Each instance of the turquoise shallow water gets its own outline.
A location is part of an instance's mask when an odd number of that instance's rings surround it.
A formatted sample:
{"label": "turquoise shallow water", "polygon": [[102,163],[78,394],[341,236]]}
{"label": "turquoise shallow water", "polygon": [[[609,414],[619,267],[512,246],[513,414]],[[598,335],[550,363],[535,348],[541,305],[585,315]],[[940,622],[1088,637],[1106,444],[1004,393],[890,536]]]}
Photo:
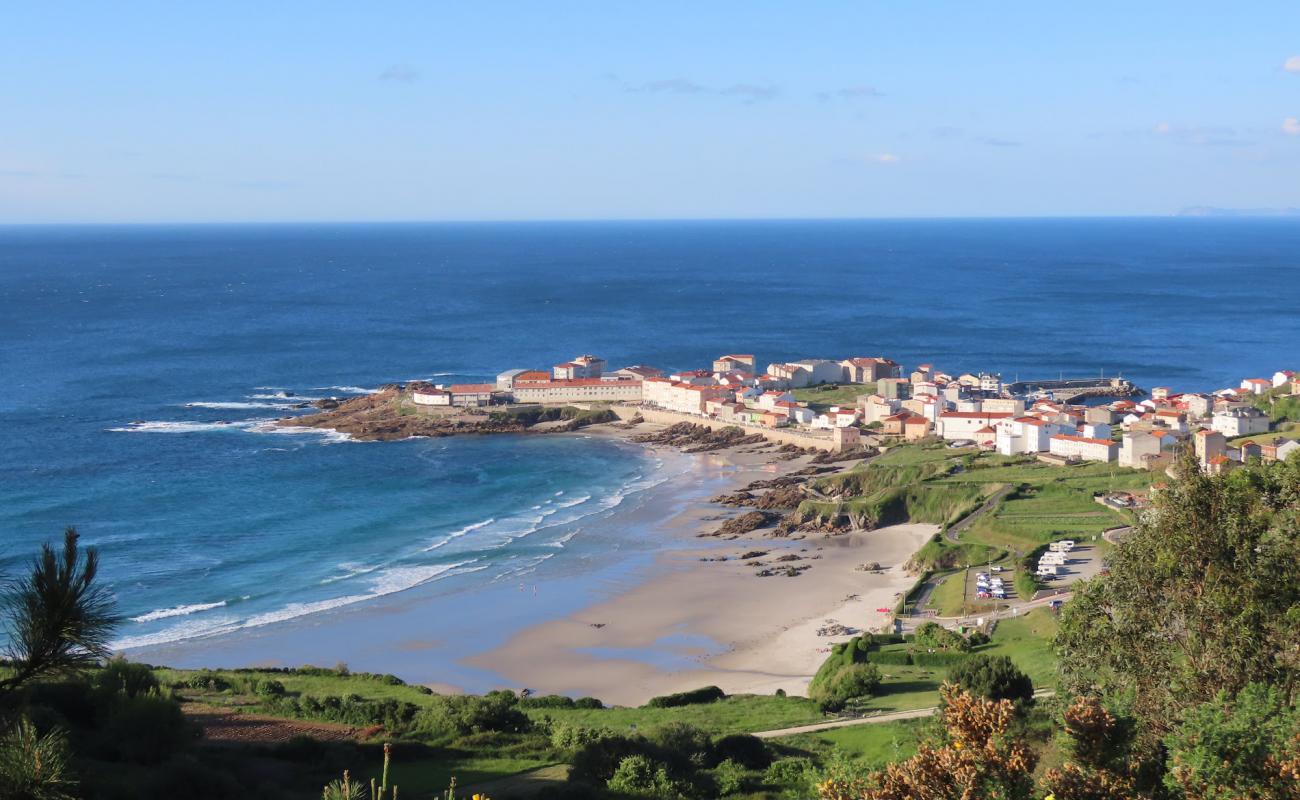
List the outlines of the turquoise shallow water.
{"label": "turquoise shallow water", "polygon": [[446,598],[466,586],[511,585],[538,570],[578,575],[593,550],[615,547],[619,530],[590,535],[599,520],[678,469],[626,444],[564,437],[504,437],[361,444],[314,432],[274,433],[264,426],[299,399],[357,392],[389,381],[482,379],[514,366],[544,366],[582,352],[599,352],[612,362],[694,367],[722,352],[755,352],[763,362],[814,355],[887,354],[908,364],[929,360],[955,370],[988,368],[1023,377],[1122,372],[1142,384],[1204,389],[1297,365],[1300,228],[1293,220],[1050,221],[694,223],[340,226],[0,228],[0,571],[12,573],[38,544],[73,523],[105,554],[105,572],[127,617],[120,644],[150,646],[227,630],[253,637],[331,609],[360,609],[413,588]]}

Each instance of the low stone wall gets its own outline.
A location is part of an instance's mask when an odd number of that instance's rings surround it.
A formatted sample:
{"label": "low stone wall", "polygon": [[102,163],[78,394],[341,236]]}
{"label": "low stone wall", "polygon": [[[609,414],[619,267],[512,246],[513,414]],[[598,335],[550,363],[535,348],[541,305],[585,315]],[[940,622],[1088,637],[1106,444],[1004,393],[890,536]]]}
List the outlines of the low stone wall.
{"label": "low stone wall", "polygon": [[610,409],[624,421],[639,415],[647,421],[667,425],[671,425],[684,422],[700,425],[716,430],[731,427],[737,427],[749,433],[759,433],[770,441],[780,444],[790,444],[800,447],[809,447],[829,451],[835,450],[831,435],[822,436],[788,429],[775,429],[722,421],[704,417],[657,409],[636,406],[612,405]]}

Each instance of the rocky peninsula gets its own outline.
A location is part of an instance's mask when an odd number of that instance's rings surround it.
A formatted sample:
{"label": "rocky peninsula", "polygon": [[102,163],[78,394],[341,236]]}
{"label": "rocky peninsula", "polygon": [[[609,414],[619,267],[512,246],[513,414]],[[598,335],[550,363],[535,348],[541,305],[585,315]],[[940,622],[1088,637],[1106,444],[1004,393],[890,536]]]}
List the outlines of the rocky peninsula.
{"label": "rocky peninsula", "polygon": [[472,434],[539,433],[570,431],[592,424],[616,421],[617,417],[609,410],[587,410],[569,406],[498,409],[447,407],[417,407],[412,400],[412,394],[427,384],[386,385],[369,394],[345,399],[327,398],[312,403],[318,412],[276,420],[279,426],[327,429],[346,434],[359,441],[393,441],[416,437],[441,437]]}

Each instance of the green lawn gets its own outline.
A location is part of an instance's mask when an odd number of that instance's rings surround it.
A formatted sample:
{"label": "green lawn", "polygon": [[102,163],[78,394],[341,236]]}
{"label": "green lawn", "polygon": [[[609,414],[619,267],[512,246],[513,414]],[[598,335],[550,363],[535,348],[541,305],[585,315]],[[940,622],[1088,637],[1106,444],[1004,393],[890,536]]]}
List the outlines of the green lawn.
{"label": "green lawn", "polygon": [[915,753],[920,733],[929,721],[924,719],[916,719],[874,724],[867,724],[784,738],[778,741],[783,745],[815,751],[829,746],[842,750],[852,758],[870,767],[878,767],[890,762],[906,759]]}
{"label": "green lawn", "polygon": [[1295,440],[1300,439],[1300,422],[1278,424],[1276,429],[1267,433],[1250,435],[1236,438],[1228,441],[1228,446],[1237,447],[1246,442],[1266,442],[1278,437]]}
{"label": "green lawn", "polygon": [[859,396],[868,395],[875,392],[875,384],[826,384],[819,386],[791,390],[797,401],[806,402],[815,410],[823,410],[831,406],[856,405],[856,401]]}
{"label": "green lawn", "polygon": [[871,463],[875,465],[888,466],[908,465],[943,461],[956,458],[977,452],[975,448],[950,449],[945,445],[934,445],[900,444],[892,446],[882,455]]}
{"label": "green lawn", "polygon": [[1006,655],[1033,680],[1036,688],[1054,684],[1056,675],[1056,658],[1050,643],[1057,632],[1057,618],[1049,609],[1038,608],[1023,616],[999,621],[990,644],[977,648],[977,652],[995,655]]}
{"label": "green lawn", "polygon": [[280,682],[289,693],[315,697],[356,695],[375,700],[391,699],[409,702],[421,706],[429,705],[429,695],[416,686],[386,682],[377,676],[328,674],[310,675],[264,671],[204,670],[178,670],[159,668],[154,672],[162,683],[169,684],[181,682],[194,675],[212,675],[220,677],[232,684],[237,691],[245,691],[250,681],[272,679]]}
{"label": "green lawn", "polygon": [[[463,757],[421,759],[404,763],[400,758],[395,760],[390,770],[390,783],[398,787],[402,797],[440,797],[445,793],[454,777],[459,788],[504,778],[550,765],[555,761],[525,757],[468,756]],[[363,781],[371,776],[370,770],[362,770]],[[376,776],[380,769],[375,768]]]}

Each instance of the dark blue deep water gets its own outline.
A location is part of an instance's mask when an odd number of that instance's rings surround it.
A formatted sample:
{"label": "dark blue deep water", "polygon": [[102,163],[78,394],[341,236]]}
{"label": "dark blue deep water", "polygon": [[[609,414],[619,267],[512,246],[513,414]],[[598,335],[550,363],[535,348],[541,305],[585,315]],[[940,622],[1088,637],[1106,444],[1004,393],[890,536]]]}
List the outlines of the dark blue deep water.
{"label": "dark blue deep water", "polygon": [[267,433],[262,422],[286,413],[283,392],[315,398],[413,378],[484,379],[506,368],[547,365],[583,352],[601,353],[614,365],[699,366],[723,352],[755,352],[762,363],[808,356],[888,355],[909,365],[928,360],[950,371],[988,369],[1023,378],[1122,373],[1142,384],[1208,390],[1283,368],[1300,368],[1300,223],[1294,220],[955,221],[0,228],[0,571],[11,573],[35,545],[74,523],[101,550],[128,617],[121,640],[138,644],[262,624],[367,599],[468,571],[508,578],[581,545],[580,522],[655,481],[662,466],[625,444],[569,438],[503,437],[374,444],[342,443],[323,433]]}

